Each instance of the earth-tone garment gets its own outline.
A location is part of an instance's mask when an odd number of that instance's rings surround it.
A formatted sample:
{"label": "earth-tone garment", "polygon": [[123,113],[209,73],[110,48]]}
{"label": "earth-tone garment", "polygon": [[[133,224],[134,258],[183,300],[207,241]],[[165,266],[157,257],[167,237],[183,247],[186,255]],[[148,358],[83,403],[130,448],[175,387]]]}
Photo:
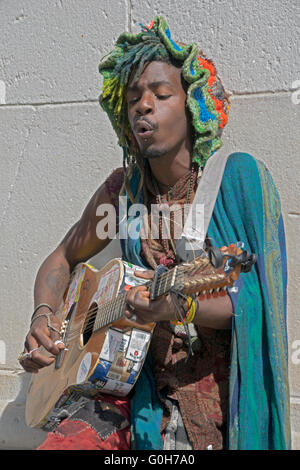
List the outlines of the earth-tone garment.
{"label": "earth-tone garment", "polygon": [[[228,397],[229,375],[229,356],[231,336],[231,331],[202,328],[198,330],[201,348],[186,363],[187,353],[187,347],[182,339],[176,336],[170,326],[169,322],[160,322],[156,326],[151,343],[151,352],[153,367],[157,390],[160,394],[161,399],[169,397],[178,400],[181,414],[189,439],[195,450],[206,449],[209,445],[214,449],[222,449],[224,445],[223,438],[225,434]],[[141,242],[141,255],[145,264],[154,269],[159,263],[171,268],[177,263],[170,244],[163,243],[161,238],[153,241],[149,238]],[[191,188],[190,183],[192,172],[187,172],[169,191],[167,195],[162,195],[162,202],[170,206],[177,204],[182,207],[185,203],[189,202],[187,196],[190,189],[192,197],[196,189],[196,178],[193,178],[194,184]],[[123,169],[116,169],[106,181],[107,192],[112,195],[111,200],[117,210],[117,200],[115,196],[121,187],[123,180]],[[151,205],[158,202],[155,185],[148,168],[145,173],[145,184],[149,226],[151,217]],[[161,428],[163,433],[170,420],[170,410],[165,405]],[[171,223],[170,230],[172,235],[173,228]]]}

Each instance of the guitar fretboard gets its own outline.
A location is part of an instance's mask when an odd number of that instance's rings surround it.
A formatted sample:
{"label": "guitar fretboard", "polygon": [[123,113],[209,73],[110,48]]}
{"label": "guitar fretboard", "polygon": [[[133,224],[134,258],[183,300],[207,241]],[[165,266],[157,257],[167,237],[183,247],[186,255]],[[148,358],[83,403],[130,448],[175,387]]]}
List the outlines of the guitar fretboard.
{"label": "guitar fretboard", "polygon": [[[126,293],[121,293],[116,298],[112,299],[104,304],[100,305],[97,311],[95,321],[94,320],[93,332],[95,332],[122,318],[124,312],[126,301]],[[178,273],[178,267],[176,267],[159,275],[152,291],[153,299],[165,294],[178,285],[182,279],[182,275],[180,271]],[[149,288],[153,288],[153,282],[151,281],[144,284]]]}

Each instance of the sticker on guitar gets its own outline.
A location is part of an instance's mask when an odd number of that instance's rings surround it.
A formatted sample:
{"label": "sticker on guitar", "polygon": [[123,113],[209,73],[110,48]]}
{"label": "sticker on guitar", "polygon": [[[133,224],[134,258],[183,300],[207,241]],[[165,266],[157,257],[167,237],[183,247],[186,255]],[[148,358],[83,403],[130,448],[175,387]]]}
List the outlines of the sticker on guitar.
{"label": "sticker on guitar", "polygon": [[124,396],[127,395],[134,384],[142,366],[142,362],[145,357],[151,337],[150,333],[133,328],[129,334],[112,328],[108,328],[105,340],[99,356],[98,362],[94,371],[89,381],[101,389],[102,393],[114,391],[116,394]]}
{"label": "sticker on guitar", "polygon": [[91,301],[91,304],[96,303],[100,305],[112,299],[113,297],[115,286],[119,278],[120,274],[120,267],[117,265],[115,265],[100,279],[98,287]]}

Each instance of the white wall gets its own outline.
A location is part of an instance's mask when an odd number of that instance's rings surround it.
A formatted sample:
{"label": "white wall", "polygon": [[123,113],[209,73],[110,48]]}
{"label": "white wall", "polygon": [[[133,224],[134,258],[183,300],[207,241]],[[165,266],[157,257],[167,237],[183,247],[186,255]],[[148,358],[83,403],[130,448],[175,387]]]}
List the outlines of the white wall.
{"label": "white wall", "polygon": [[[97,104],[102,82],[97,68],[101,57],[110,50],[118,35],[125,30],[138,31],[140,22],[148,24],[157,13],[166,17],[174,38],[187,42],[195,41],[214,62],[231,97],[232,103],[229,123],[224,134],[224,143],[229,151],[246,151],[265,162],[271,171],[281,196],[288,243],[289,290],[288,299],[288,318],[290,353],[290,376],[294,448],[300,448],[300,377],[297,351],[300,347],[300,323],[297,307],[297,292],[300,276],[300,260],[298,244],[300,214],[299,199],[299,131],[300,87],[299,42],[299,20],[297,25],[297,0],[174,0],[8,0],[0,2],[0,258],[1,307],[0,330],[0,448],[34,448],[44,437],[44,432],[27,428],[24,422],[24,407],[28,377],[20,368],[16,358],[21,350],[33,307],[32,292],[36,272],[42,261],[57,244],[80,215],[90,197],[112,169],[120,165],[121,153],[108,120]],[[115,246],[107,250],[105,260],[117,253]]]}

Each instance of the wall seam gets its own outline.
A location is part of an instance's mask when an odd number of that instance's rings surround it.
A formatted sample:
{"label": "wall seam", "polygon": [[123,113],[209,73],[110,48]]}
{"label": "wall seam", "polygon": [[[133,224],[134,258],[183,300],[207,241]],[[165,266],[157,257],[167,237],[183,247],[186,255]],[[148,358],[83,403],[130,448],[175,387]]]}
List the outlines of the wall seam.
{"label": "wall seam", "polygon": [[[33,107],[52,106],[73,105],[96,104],[100,103],[98,99],[87,99],[89,100],[69,101],[46,102],[28,103],[8,103],[0,105],[0,110],[2,109],[16,107]],[[279,90],[277,91],[266,91],[256,92],[242,93],[244,92],[239,93],[235,92],[236,93],[229,93],[230,99],[237,97],[246,98],[259,96],[262,97],[270,97],[276,95],[286,95],[293,92],[295,90]]]}

